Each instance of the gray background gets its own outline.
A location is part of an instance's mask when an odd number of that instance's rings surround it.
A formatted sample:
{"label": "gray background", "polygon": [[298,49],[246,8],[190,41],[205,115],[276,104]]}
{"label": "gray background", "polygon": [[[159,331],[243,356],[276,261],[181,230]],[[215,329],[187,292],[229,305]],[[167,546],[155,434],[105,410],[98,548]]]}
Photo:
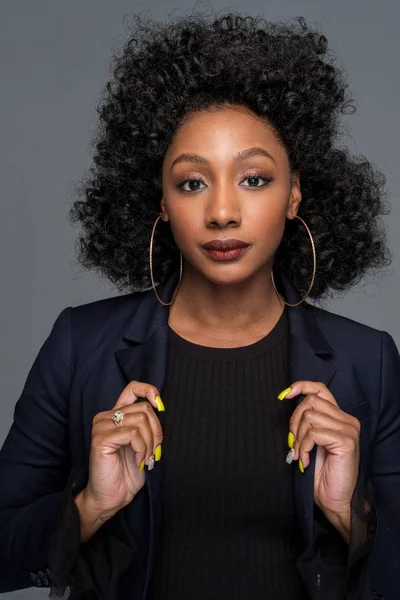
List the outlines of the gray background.
{"label": "gray background", "polygon": [[[90,164],[89,145],[96,121],[95,106],[108,75],[112,47],[121,45],[125,39],[124,19],[130,14],[147,8],[155,17],[164,18],[174,9],[191,9],[192,2],[164,1],[131,2],[124,0],[102,0],[58,2],[54,0],[2,0],[0,7],[0,60],[1,104],[0,179],[2,217],[0,223],[2,288],[1,295],[1,399],[0,446],[12,423],[13,410],[32,362],[58,314],[63,308],[118,294],[111,285],[82,270],[74,264],[73,243],[77,232],[68,224],[67,213],[72,198],[71,187]],[[392,212],[387,219],[389,238],[395,257],[391,268],[384,279],[374,277],[326,307],[330,310],[391,333],[400,344],[400,323],[397,317],[399,284],[397,255],[400,237],[396,229],[399,225],[398,141],[400,137],[399,111],[400,87],[398,74],[400,5],[396,0],[376,2],[361,0],[272,0],[265,2],[247,1],[235,4],[213,3],[220,11],[238,7],[252,15],[263,14],[270,20],[286,20],[301,15],[321,27],[346,67],[357,110],[347,121],[349,134],[346,142],[353,152],[364,154],[386,174]],[[46,598],[49,590],[31,589],[3,595],[4,598]]]}

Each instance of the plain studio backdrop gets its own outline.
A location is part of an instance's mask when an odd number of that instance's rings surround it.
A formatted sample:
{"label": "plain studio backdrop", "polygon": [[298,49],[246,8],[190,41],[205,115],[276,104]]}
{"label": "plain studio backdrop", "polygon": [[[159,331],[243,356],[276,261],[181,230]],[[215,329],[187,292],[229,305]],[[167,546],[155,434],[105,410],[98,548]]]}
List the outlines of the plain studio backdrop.
{"label": "plain studio backdrop", "polygon": [[[71,188],[92,162],[89,146],[97,119],[95,109],[102,87],[108,78],[112,49],[121,47],[126,38],[125,23],[131,13],[147,10],[156,18],[165,18],[176,8],[179,15],[191,10],[193,2],[178,0],[150,0],[131,2],[127,0],[95,0],[60,2],[53,0],[2,0],[0,7],[1,114],[0,161],[1,217],[0,221],[1,267],[1,393],[0,446],[12,423],[13,411],[31,365],[58,314],[64,308],[119,294],[112,285],[84,271],[75,264],[74,243],[78,230],[69,224],[67,214],[72,198]],[[251,15],[263,14],[268,20],[287,20],[303,15],[310,24],[320,26],[346,69],[357,112],[345,120],[348,132],[344,141],[353,153],[363,154],[386,174],[391,213],[386,219],[389,241],[395,259],[384,277],[370,277],[345,296],[335,298],[326,308],[374,327],[389,331],[400,345],[398,250],[400,246],[399,157],[400,122],[399,117],[400,88],[398,62],[400,43],[398,32],[400,5],[396,0],[384,0],[378,3],[366,0],[271,0],[265,2],[247,1],[230,4],[214,1],[213,6],[219,10],[239,9]],[[48,589],[30,588],[1,596],[33,600],[48,597]]]}

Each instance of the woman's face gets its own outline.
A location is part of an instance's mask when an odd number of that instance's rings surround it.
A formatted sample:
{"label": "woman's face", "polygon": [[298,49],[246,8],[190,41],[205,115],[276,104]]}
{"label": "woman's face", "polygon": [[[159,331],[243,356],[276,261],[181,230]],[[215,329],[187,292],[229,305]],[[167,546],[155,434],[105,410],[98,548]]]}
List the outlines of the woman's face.
{"label": "woman's face", "polygon": [[[273,263],[273,258],[282,238],[286,218],[294,218],[301,198],[298,175],[290,172],[287,154],[271,128],[244,107],[231,107],[193,114],[178,129],[164,159],[163,168],[163,194],[161,209],[164,220],[169,220],[174,238],[189,266],[216,284],[229,284],[240,283],[262,271],[270,273]],[[211,241],[233,240],[246,243],[247,247],[228,253],[208,251],[201,246]]]}

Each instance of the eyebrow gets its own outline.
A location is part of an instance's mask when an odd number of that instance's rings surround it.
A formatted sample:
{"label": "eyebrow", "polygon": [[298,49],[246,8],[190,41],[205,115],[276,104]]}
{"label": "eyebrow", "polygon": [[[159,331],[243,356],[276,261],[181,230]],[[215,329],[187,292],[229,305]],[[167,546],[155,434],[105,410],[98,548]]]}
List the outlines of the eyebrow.
{"label": "eyebrow", "polygon": [[[235,163],[249,158],[253,156],[260,155],[264,156],[272,160],[276,165],[276,162],[272,155],[266,150],[260,147],[253,147],[248,149],[241,151],[234,155],[233,160]],[[171,172],[174,165],[181,162],[192,162],[204,164],[209,164],[209,161],[205,158],[199,155],[191,153],[184,153],[176,157],[171,166]]]}

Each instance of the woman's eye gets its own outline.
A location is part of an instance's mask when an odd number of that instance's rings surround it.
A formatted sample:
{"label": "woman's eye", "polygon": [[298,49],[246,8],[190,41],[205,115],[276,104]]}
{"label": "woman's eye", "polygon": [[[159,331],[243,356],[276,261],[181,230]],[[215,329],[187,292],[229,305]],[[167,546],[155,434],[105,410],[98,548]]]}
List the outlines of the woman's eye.
{"label": "woman's eye", "polygon": [[[185,192],[193,192],[197,191],[201,189],[202,180],[198,178],[188,178],[183,180],[177,184],[178,189]],[[249,180],[250,184],[243,187],[255,187],[257,188],[264,187],[273,180],[272,178],[260,175],[261,174],[255,174],[251,175],[248,175],[243,181]],[[266,183],[259,185],[259,183],[262,180]]]}
{"label": "woman's eye", "polygon": [[[199,184],[203,182],[200,179],[196,178],[189,178],[182,181],[178,184],[178,188],[186,192],[196,191],[200,189]],[[192,188],[186,189],[183,187],[187,184],[191,185],[194,184]]]}
{"label": "woman's eye", "polygon": [[[270,183],[272,179],[271,178],[255,174],[253,175],[249,175],[242,181],[244,181],[248,180],[252,182],[251,185],[247,185],[243,187],[263,187],[269,183]],[[266,183],[261,185],[257,185],[260,180],[264,180]],[[253,183],[256,182],[255,184]]]}

